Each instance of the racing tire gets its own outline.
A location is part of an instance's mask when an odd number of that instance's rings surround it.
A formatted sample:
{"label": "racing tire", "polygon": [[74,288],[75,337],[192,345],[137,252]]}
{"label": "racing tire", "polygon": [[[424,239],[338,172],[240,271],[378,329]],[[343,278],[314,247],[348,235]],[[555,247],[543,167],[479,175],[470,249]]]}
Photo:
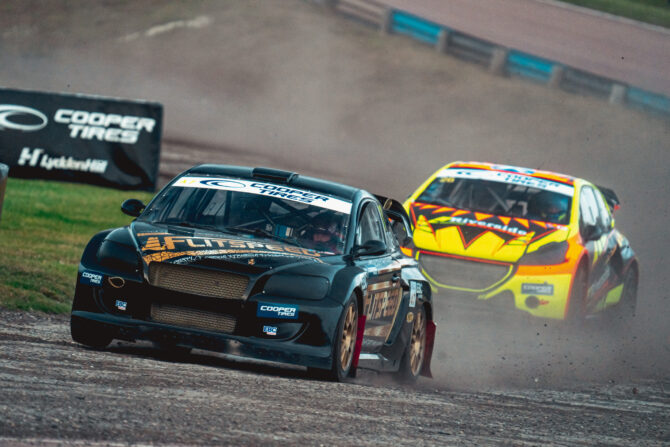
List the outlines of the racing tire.
{"label": "racing tire", "polygon": [[588,278],[586,269],[580,264],[574,277],[568,303],[567,302],[568,307],[565,319],[568,324],[573,325],[582,323],[586,315],[586,297],[588,289]]}
{"label": "racing tire", "polygon": [[94,349],[104,349],[110,344],[113,339],[113,336],[111,332],[103,326],[90,321],[86,321],[71,317],[70,327],[72,339],[78,343]]}
{"label": "racing tire", "polygon": [[631,324],[632,320],[635,316],[637,303],[638,275],[635,268],[629,268],[624,277],[622,294],[619,302],[610,309],[609,320],[610,326],[619,329],[627,329]]}
{"label": "racing tire", "polygon": [[394,377],[398,382],[410,385],[416,382],[422,371],[425,357],[426,341],[426,332],[427,322],[425,309],[421,306],[415,316],[411,332],[410,337],[401,360],[399,370],[395,373]]}
{"label": "racing tire", "polygon": [[332,354],[333,364],[330,370],[324,370],[309,368],[308,371],[312,376],[322,379],[339,382],[343,382],[349,377],[352,367],[355,348],[357,339],[358,323],[358,309],[356,297],[352,295],[345,305],[337,327],[336,336],[334,340]]}

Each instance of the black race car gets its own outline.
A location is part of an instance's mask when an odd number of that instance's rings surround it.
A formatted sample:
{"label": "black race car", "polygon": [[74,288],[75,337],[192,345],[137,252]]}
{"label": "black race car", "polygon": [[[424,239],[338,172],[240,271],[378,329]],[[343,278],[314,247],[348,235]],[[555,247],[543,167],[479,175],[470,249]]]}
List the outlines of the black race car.
{"label": "black race car", "polygon": [[416,261],[404,255],[399,244],[412,236],[409,220],[400,203],[352,187],[274,169],[202,164],[182,173],[161,190],[147,206],[132,198],[122,204],[122,212],[137,218],[128,226],[95,234],[85,249],[80,263],[71,317],[71,331],[74,341],[95,348],[104,348],[114,339],[131,341],[149,340],[163,347],[182,350],[197,348],[304,366],[317,375],[340,381],[355,374],[358,367],[392,372],[405,381],[414,381],[420,374],[430,376],[430,362],[435,331],[430,286],[419,270]]}

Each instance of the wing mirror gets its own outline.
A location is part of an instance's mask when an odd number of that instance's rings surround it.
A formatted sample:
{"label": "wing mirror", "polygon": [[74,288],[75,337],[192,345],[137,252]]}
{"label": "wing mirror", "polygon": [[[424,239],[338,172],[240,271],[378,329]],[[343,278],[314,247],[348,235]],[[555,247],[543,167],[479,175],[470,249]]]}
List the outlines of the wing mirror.
{"label": "wing mirror", "polygon": [[356,246],[353,249],[353,256],[356,257],[370,256],[381,255],[387,252],[387,245],[383,241],[379,240],[369,240],[362,245]]}
{"label": "wing mirror", "polygon": [[127,199],[122,203],[121,207],[121,211],[125,214],[133,217],[137,217],[141,214],[145,207],[142,201],[135,199]]}

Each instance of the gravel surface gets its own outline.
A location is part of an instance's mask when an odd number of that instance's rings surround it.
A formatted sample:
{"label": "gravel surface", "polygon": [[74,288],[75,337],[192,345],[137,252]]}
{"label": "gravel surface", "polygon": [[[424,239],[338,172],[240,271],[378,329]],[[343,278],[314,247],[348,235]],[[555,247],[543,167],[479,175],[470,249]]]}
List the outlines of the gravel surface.
{"label": "gravel surface", "polygon": [[[310,379],[302,369],[293,369],[255,362],[246,362],[201,351],[177,359],[148,345],[115,344],[105,352],[88,349],[71,342],[67,317],[0,311],[0,415],[0,445],[115,445],[122,444],[285,445],[501,445],[667,445],[670,439],[670,381],[641,380],[593,385],[583,381],[570,387],[492,387],[475,391],[442,385],[440,381],[422,379],[415,389],[396,386],[389,378],[365,371],[352,383],[331,383]],[[445,369],[438,360],[436,370]]]}

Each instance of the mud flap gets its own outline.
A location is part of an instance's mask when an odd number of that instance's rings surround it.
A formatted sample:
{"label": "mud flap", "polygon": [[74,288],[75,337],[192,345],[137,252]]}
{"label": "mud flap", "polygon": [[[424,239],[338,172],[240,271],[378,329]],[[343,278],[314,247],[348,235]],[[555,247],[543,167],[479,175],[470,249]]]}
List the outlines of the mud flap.
{"label": "mud flap", "polygon": [[426,327],[426,342],[423,365],[421,375],[429,378],[433,377],[430,369],[433,349],[436,331],[436,325],[434,321],[428,321]]}
{"label": "mud flap", "polygon": [[357,337],[353,355],[352,364],[350,372],[350,377],[356,377],[356,373],[360,355],[362,347],[362,343],[365,329],[366,316],[364,315],[358,319],[357,333]]}

